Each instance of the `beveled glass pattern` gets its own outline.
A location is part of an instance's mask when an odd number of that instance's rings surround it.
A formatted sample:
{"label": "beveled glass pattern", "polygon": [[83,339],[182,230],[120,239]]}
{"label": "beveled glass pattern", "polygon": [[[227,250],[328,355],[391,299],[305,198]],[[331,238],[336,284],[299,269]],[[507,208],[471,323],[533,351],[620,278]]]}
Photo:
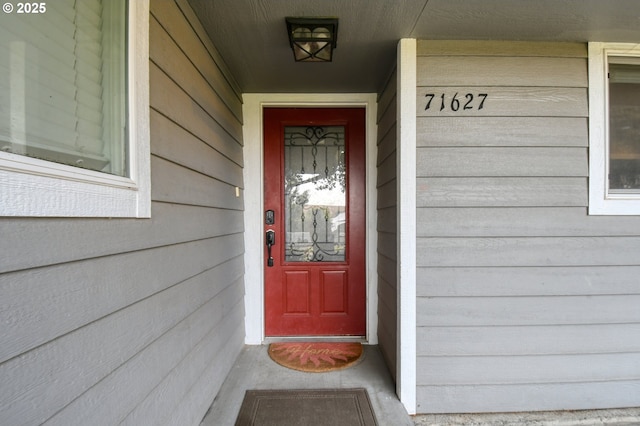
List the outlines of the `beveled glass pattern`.
{"label": "beveled glass pattern", "polygon": [[290,126],[285,128],[284,137],[285,251],[285,261],[290,262],[344,262],[346,246],[346,192],[345,133],[344,126],[312,126],[308,127]]}

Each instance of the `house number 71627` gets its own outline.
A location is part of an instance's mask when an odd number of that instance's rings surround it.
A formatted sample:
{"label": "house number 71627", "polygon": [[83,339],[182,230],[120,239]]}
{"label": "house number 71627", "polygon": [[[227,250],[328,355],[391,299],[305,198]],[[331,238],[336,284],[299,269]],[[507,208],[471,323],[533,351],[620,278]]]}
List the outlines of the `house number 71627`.
{"label": "house number 71627", "polygon": [[[469,93],[463,95],[456,92],[452,97],[448,97],[444,92],[437,99],[435,93],[429,93],[425,94],[427,101],[425,108],[425,111],[430,109],[433,103],[435,108],[439,105],[439,111],[449,110],[454,112],[468,110],[482,110],[488,94],[484,93],[479,93],[476,95]],[[435,97],[436,102],[433,102]]]}

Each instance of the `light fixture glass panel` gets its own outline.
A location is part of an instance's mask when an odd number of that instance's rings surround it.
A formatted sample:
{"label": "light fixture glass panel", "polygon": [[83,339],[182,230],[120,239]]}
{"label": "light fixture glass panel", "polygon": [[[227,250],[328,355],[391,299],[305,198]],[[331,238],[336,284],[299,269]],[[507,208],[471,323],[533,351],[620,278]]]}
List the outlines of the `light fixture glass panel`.
{"label": "light fixture glass panel", "polygon": [[292,35],[293,39],[307,39],[311,37],[312,36],[312,32],[309,28],[303,27],[297,27],[299,28],[295,28],[292,32]]}
{"label": "light fixture glass panel", "polygon": [[331,45],[328,43],[316,43],[319,47],[316,52],[314,56],[315,57],[319,60],[326,61],[330,61],[331,59]]}
{"label": "light fixture glass panel", "polygon": [[316,62],[321,61],[331,61],[331,50],[332,48],[330,43],[322,42],[294,42],[294,49],[295,59],[298,61]]}
{"label": "light fixture glass panel", "polygon": [[312,37],[315,39],[330,39],[331,37],[331,33],[329,29],[324,27],[316,27],[312,32]]}
{"label": "light fixture glass panel", "polygon": [[295,59],[298,61],[302,61],[307,60],[312,57],[311,56],[310,48],[309,43],[300,42],[300,43],[296,42],[295,44],[294,42],[294,51]]}

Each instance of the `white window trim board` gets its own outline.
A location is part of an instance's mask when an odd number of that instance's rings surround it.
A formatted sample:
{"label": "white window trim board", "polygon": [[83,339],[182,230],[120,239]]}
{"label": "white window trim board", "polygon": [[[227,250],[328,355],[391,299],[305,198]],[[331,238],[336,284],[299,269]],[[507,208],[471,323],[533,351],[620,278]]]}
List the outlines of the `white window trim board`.
{"label": "white window trim board", "polygon": [[126,217],[149,218],[151,213],[150,163],[149,83],[149,0],[129,1],[128,42],[128,129],[130,168],[130,179],[8,153],[0,152],[0,216],[29,217]]}
{"label": "white window trim board", "polygon": [[589,215],[640,215],[640,194],[608,194],[608,163],[609,159],[608,130],[608,82],[607,75],[608,69],[607,56],[625,56],[640,57],[640,44],[590,42],[588,46],[589,56]]}
{"label": "white window trim board", "polygon": [[366,343],[377,344],[378,307],[377,284],[376,156],[377,149],[376,140],[376,115],[377,109],[376,94],[243,94],[243,115],[245,120],[243,129],[244,151],[244,165],[243,174],[245,186],[244,194],[245,204],[244,222],[245,226],[245,343],[249,345],[261,345],[265,342],[264,325],[264,235],[263,228],[264,208],[263,175],[263,107],[345,107],[354,106],[366,108],[366,186],[367,200],[366,234],[367,326]]}

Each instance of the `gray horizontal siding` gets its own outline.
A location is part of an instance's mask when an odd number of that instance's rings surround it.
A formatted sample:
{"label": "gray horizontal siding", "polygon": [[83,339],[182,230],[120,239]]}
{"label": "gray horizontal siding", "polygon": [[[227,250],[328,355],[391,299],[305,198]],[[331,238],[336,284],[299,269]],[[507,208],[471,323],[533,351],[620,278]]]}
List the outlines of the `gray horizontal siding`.
{"label": "gray horizontal siding", "polygon": [[[184,92],[188,93],[191,99],[205,111],[216,111],[215,120],[228,133],[237,140],[242,140],[242,128],[241,117],[228,108],[224,99],[219,96],[211,85],[217,83],[222,86],[220,79],[216,79],[210,82],[191,61],[178,44],[182,39],[180,34],[176,34],[174,39],[166,30],[159,21],[166,22],[167,16],[162,14],[169,8],[157,7],[155,11],[154,18],[150,20],[149,33],[154,42],[150,47],[150,55],[157,66],[165,71]],[[195,54],[205,55],[209,53],[203,50]],[[239,105],[238,98],[231,104]],[[212,68],[202,63],[206,70]],[[165,26],[170,30],[173,28],[169,24]],[[231,97],[227,102],[233,102]],[[170,105],[164,105],[165,109]]]}
{"label": "gray horizontal siding", "polygon": [[[210,263],[209,258],[214,257],[217,261],[236,272],[242,268],[241,249],[236,248],[241,240],[236,234],[225,237],[218,237],[93,259],[62,264],[42,269],[30,269],[0,276],[4,305],[0,317],[6,323],[14,323],[13,327],[7,328],[0,336],[0,359],[4,361],[43,344],[52,336],[61,336],[126,307],[134,301],[143,300],[168,289],[187,277],[195,277],[212,269],[220,270],[215,263]],[[184,257],[178,269],[175,264],[174,259]],[[84,309],[69,309],[69,305],[79,306]],[[55,303],[51,301],[64,301],[64,303]],[[235,250],[228,249],[235,246]]]}
{"label": "gray horizontal siding", "polygon": [[[588,216],[587,52],[585,44],[506,42],[418,42],[417,177],[417,382],[418,412],[475,412],[607,408],[639,405],[640,373],[640,289],[637,278],[640,272],[640,218]],[[457,92],[457,99],[466,94],[488,93],[483,108],[453,111],[451,100]],[[427,93],[435,94],[430,108],[426,110]],[[444,110],[440,111],[442,93],[445,97]]]}
{"label": "gray horizontal siding", "polygon": [[93,424],[199,424],[240,349],[244,339],[243,228],[243,199],[236,196],[236,187],[242,188],[241,101],[236,89],[186,1],[171,2],[151,1],[150,32],[152,218],[148,219],[0,219],[0,252],[0,322],[5,326],[0,336],[0,424]]}
{"label": "gray horizontal siding", "polygon": [[[590,324],[618,324],[639,323],[638,303],[640,303],[640,294],[626,295],[587,295],[576,296],[560,296],[516,297],[462,297],[440,298],[422,298],[417,301],[419,323],[435,327],[482,326],[514,326],[565,325]],[[522,331],[522,338],[526,336],[526,327]]]}
{"label": "gray horizontal siding", "polygon": [[588,122],[586,117],[493,117],[478,116],[476,117],[417,117],[417,147],[424,147],[532,147],[588,147]]}
{"label": "gray horizontal siding", "polygon": [[453,147],[451,148],[435,148],[418,150],[417,163],[417,169],[421,171],[419,177],[436,177],[447,176],[452,169],[456,169],[456,175],[460,177],[520,177],[524,176],[557,177],[583,177],[588,175],[588,167],[587,150],[583,148],[546,147],[534,148],[510,148],[499,147],[495,148],[479,147]]}
{"label": "gray horizontal siding", "polygon": [[[152,132],[152,137],[155,142],[152,152],[156,157],[176,162],[194,171],[229,184],[242,187],[242,176],[241,169],[237,166],[242,165],[240,153],[236,144],[232,144],[222,139],[215,139],[204,142],[180,126],[176,126],[174,122],[156,111],[152,111],[150,117]],[[177,139],[180,143],[176,144]]]}
{"label": "gray horizontal siding", "polygon": [[426,237],[520,237],[524,236],[543,237],[581,236],[585,237],[598,236],[640,236],[640,216],[593,216],[585,220],[586,209],[582,207],[535,207],[513,207],[497,209],[493,207],[429,208],[418,208],[418,235]]}
{"label": "gray horizontal siding", "polygon": [[417,267],[468,266],[610,266],[637,266],[640,262],[638,254],[639,237],[555,237],[467,238],[422,238],[418,240]]}
{"label": "gray horizontal siding", "polygon": [[[536,411],[545,406],[549,410],[562,410],[591,409],[617,407],[630,407],[637,406],[637,396],[640,392],[640,381],[605,381],[597,382],[491,385],[427,386],[420,386],[417,391],[418,407],[419,412],[430,412],[436,408],[444,413],[452,413],[456,412],[473,413],[486,411],[487,401],[491,401],[494,412]],[[437,408],[427,401],[439,401]]]}
{"label": "gray horizontal siding", "polygon": [[397,102],[396,91],[396,74],[394,70],[378,98],[377,136],[377,207],[378,299],[378,327],[377,332],[379,344],[393,377],[396,373],[397,319],[397,201],[396,117]]}
{"label": "gray horizontal siding", "polygon": [[152,179],[152,198],[157,201],[187,205],[217,208],[227,208],[239,210],[243,208],[243,200],[235,196],[236,192],[235,186],[230,184],[193,171],[181,165],[154,156],[151,160],[152,168],[158,171]]}
{"label": "gray horizontal siding", "polygon": [[435,385],[445,384],[466,385],[534,384],[612,381],[640,381],[640,366],[634,353],[607,353],[601,354],[558,355],[512,356],[428,357],[421,358],[425,368],[420,371],[418,381]]}
{"label": "gray horizontal siding", "polygon": [[[217,393],[234,361],[227,349],[228,346],[240,347],[244,340],[244,331],[234,325],[242,322],[244,314],[242,309],[239,305],[243,304],[241,295],[237,295],[238,298],[225,301],[218,300],[214,307],[216,314],[210,313],[209,320],[218,320],[203,338],[180,361],[146,397],[123,421],[124,425],[139,425],[146,422],[150,413],[167,424],[199,424],[203,416],[202,407],[208,407],[212,402],[211,395]],[[174,395],[184,395],[184,401],[177,401]],[[196,327],[201,326],[195,322]]]}
{"label": "gray horizontal siding", "polygon": [[628,335],[640,335],[640,324],[600,324],[538,325],[528,326],[523,334],[523,327],[503,326],[459,326],[454,328],[446,327],[434,327],[422,330],[418,345],[418,357],[444,357],[453,355],[467,357],[480,356],[484,357],[527,356],[541,355],[564,354],[562,355],[636,353],[640,350],[640,339],[627,339]]}
{"label": "gray horizontal siding", "polygon": [[[105,221],[93,219],[53,219],[41,220],[1,219],[0,225],[3,229],[2,245],[12,249],[4,251],[2,262],[3,272],[31,269],[86,259],[90,259],[133,251],[180,243],[242,231],[242,212],[230,210],[213,209],[166,203],[154,203],[152,220],[129,220]],[[73,244],[60,243],[75,235]],[[118,232],[113,232],[113,226],[117,222]],[[64,244],[64,250],[59,249]],[[48,238],[41,238],[46,234]]]}
{"label": "gray horizontal siding", "polygon": [[209,112],[171,79],[159,66],[152,62],[150,66],[150,80],[161,89],[150,93],[150,103],[157,106],[154,110],[166,116],[202,141],[210,141],[209,144],[238,164],[242,164],[242,146],[214,117],[216,112]]}
{"label": "gray horizontal siding", "polygon": [[[584,67],[584,58],[518,57],[467,56],[426,56],[421,58],[418,64],[417,75],[417,86],[467,86],[469,82],[469,69],[473,70],[474,77],[473,86],[540,86],[587,87],[587,71]],[[553,69],[553,74],[548,73],[548,69]]]}
{"label": "gray horizontal siding", "polygon": [[[181,58],[180,63],[171,65],[183,68],[189,68],[189,64],[182,62],[185,58],[195,67],[200,75],[206,80],[210,87],[205,89],[203,96],[216,96],[224,103],[225,107],[219,107],[220,112],[227,108],[235,116],[238,122],[242,122],[241,90],[233,78],[228,73],[218,52],[206,34],[202,26],[193,12],[183,0],[177,0],[180,9],[179,13],[172,5],[164,5],[164,0],[151,0],[158,2],[158,5],[153,5],[153,15],[161,26],[184,54],[182,57],[173,47],[162,45],[168,41],[164,35],[158,34],[163,39],[158,39],[159,45],[149,47],[159,52],[155,59],[156,63],[163,61],[159,56],[166,58]],[[173,19],[174,15],[183,13],[187,19]],[[175,75],[174,80],[178,81],[183,77]],[[173,49],[172,53],[163,51],[163,49]],[[228,117],[227,110],[220,114]],[[169,63],[170,61],[164,59],[164,63]],[[212,61],[217,65],[212,67]],[[200,96],[194,93],[194,97]]]}
{"label": "gray horizontal siding", "polygon": [[522,177],[477,177],[451,178],[434,177],[432,178],[417,178],[417,207],[551,207],[558,206],[571,207],[586,206],[588,198],[587,185],[587,179],[572,177],[560,179],[556,177],[538,177],[534,178]]}
{"label": "gray horizontal siding", "polygon": [[640,266],[515,266],[507,267],[503,265],[495,266],[468,267],[457,265],[453,267],[443,267],[423,269],[418,279],[418,297],[450,297],[461,296],[465,297],[510,296],[567,296],[584,295],[587,288],[589,295],[617,295],[640,294],[637,277],[640,276]]}

